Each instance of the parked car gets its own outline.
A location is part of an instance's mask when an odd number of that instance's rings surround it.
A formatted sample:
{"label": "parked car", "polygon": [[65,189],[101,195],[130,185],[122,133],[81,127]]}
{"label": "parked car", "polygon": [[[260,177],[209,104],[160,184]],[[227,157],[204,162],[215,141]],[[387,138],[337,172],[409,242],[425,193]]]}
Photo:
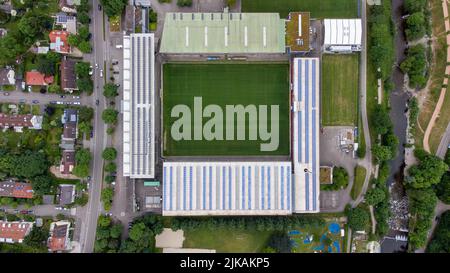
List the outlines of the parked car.
{"label": "parked car", "polygon": [[18,101],[22,104],[26,103],[26,100],[25,99],[21,99]]}
{"label": "parked car", "polygon": [[57,102],[55,101],[50,101],[50,104],[57,104]]}
{"label": "parked car", "polygon": [[2,94],[4,94],[4,96],[9,96],[9,94],[10,93],[6,92]]}
{"label": "parked car", "polygon": [[59,105],[64,104],[64,102],[58,101],[55,103]]}
{"label": "parked car", "polygon": [[37,100],[33,100],[32,103],[34,104],[38,104],[40,102]]}
{"label": "parked car", "polygon": [[91,139],[94,135],[94,134],[93,130],[91,130],[90,135]]}
{"label": "parked car", "polygon": [[104,70],[100,69],[100,76],[102,79],[103,75],[103,71]]}
{"label": "parked car", "polygon": [[69,102],[65,102],[66,105],[70,105],[72,103],[68,101]]}
{"label": "parked car", "polygon": [[28,92],[32,92],[32,88],[29,84],[28,88]]}
{"label": "parked car", "polygon": [[23,214],[31,214],[34,212],[31,210],[21,210],[20,213]]}
{"label": "parked car", "polygon": [[113,74],[119,74],[121,72],[117,71],[113,71]]}
{"label": "parked car", "polygon": [[22,81],[21,86],[22,90],[25,90],[26,88],[26,83]]}
{"label": "parked car", "polygon": [[101,11],[102,9],[102,7],[99,3],[98,8],[98,10]]}
{"label": "parked car", "polygon": [[65,97],[65,95],[60,95],[60,98],[64,99]]}
{"label": "parked car", "polygon": [[74,105],[81,105],[81,102],[73,102]]}
{"label": "parked car", "polygon": [[98,106],[99,104],[99,100],[97,99],[95,104]]}
{"label": "parked car", "polygon": [[92,65],[90,66],[89,75],[91,75],[93,74],[93,66]]}
{"label": "parked car", "polygon": [[76,99],[80,99],[80,96],[74,96],[71,98]]}

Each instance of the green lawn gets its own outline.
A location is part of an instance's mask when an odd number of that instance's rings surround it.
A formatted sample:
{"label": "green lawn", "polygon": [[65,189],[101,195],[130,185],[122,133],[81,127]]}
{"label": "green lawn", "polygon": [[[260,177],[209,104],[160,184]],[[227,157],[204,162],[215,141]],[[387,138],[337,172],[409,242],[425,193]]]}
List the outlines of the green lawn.
{"label": "green lawn", "polygon": [[323,126],[345,126],[343,125],[353,126],[357,125],[359,73],[359,54],[352,54],[350,55],[323,55],[322,60],[322,119]]}
{"label": "green lawn", "polygon": [[[163,133],[163,152],[165,156],[183,156],[190,155],[194,156],[207,155],[289,155],[289,64],[263,64],[259,63],[245,64],[164,64],[163,111],[164,124]],[[257,140],[249,140],[249,118],[246,114],[245,131],[245,140],[237,140],[237,118],[235,118],[234,140],[226,140],[226,105],[256,105],[268,105],[268,119],[271,120],[270,109],[272,105],[279,105],[279,141],[278,150],[262,152],[260,146],[263,142],[268,144],[271,140],[263,141],[258,132]],[[180,118],[171,116],[172,107],[181,104],[187,105],[191,112],[191,124],[194,124],[194,97],[202,97],[203,110],[209,104],[217,104],[223,111],[223,140],[181,140],[177,141],[172,138],[171,131],[172,125]],[[203,126],[210,119],[203,117]],[[192,126],[191,139],[193,139],[194,132],[194,126]]]}
{"label": "green lawn", "polygon": [[185,240],[183,244],[183,248],[197,248],[214,249],[218,252],[223,253],[260,253],[267,244],[272,232],[270,231],[250,231],[225,228],[219,228],[212,231],[205,228],[201,228],[194,231],[185,231]]}
{"label": "green lawn", "polygon": [[366,174],[366,170],[365,168],[361,166],[357,166],[355,169],[354,179],[354,183],[350,194],[352,199],[355,200],[359,195],[360,194],[364,184]]}
{"label": "green lawn", "polygon": [[278,12],[282,18],[287,18],[288,13],[291,11],[310,11],[312,18],[353,18],[358,16],[358,0],[275,0],[242,0],[242,12]]}

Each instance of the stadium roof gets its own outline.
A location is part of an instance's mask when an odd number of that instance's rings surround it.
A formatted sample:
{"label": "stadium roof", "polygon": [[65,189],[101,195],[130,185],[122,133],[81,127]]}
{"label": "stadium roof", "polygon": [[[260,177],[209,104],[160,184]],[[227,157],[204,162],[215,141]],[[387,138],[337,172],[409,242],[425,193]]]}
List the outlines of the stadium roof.
{"label": "stadium roof", "polygon": [[123,166],[124,176],[128,176],[132,178],[154,178],[155,154],[154,131],[155,124],[154,109],[154,98],[155,94],[154,83],[154,35],[150,33],[148,34],[132,34],[129,36],[124,36],[123,47],[124,60],[123,77],[123,103],[122,107],[123,117]]}
{"label": "stadium roof", "polygon": [[163,166],[163,215],[169,216],[186,215],[198,216],[203,215],[287,215],[292,213],[292,194],[291,161],[285,162],[165,162]]}
{"label": "stadium roof", "polygon": [[325,31],[324,45],[353,45],[360,46],[362,37],[362,26],[361,19],[324,19]]}
{"label": "stadium roof", "polygon": [[167,13],[165,19],[160,52],[165,53],[285,53],[285,21],[279,17],[279,13],[229,13],[226,11],[223,13]]}
{"label": "stadium roof", "polygon": [[293,149],[294,186],[295,190],[294,194],[295,198],[293,211],[298,213],[315,212],[319,212],[319,193],[320,189],[319,180],[319,116],[320,110],[319,105],[320,63],[318,58],[294,58],[293,63],[293,84],[294,88],[293,93]]}
{"label": "stadium roof", "polygon": [[302,52],[309,51],[310,47],[310,12],[290,12],[289,15],[288,20],[286,20],[286,45],[290,50],[292,52]]}

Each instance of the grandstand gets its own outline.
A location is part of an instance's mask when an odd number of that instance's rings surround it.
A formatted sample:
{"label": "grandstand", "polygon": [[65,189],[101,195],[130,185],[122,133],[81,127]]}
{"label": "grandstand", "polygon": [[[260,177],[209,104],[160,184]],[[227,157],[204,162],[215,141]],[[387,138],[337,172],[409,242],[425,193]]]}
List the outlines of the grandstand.
{"label": "grandstand", "polygon": [[361,19],[324,19],[325,36],[324,37],[324,47],[325,51],[334,52],[348,52],[361,51],[362,47],[362,24]]}
{"label": "grandstand", "polygon": [[293,70],[293,110],[292,118],[293,124],[292,128],[293,132],[293,149],[294,191],[294,207],[293,211],[297,213],[318,212],[319,210],[319,140],[319,106],[320,62],[318,58],[294,58],[291,67]]}
{"label": "grandstand", "polygon": [[222,13],[166,13],[160,52],[165,53],[215,53],[219,54],[230,53],[285,53],[285,20],[281,19],[278,13],[230,13],[226,10]]}
{"label": "grandstand", "polygon": [[132,34],[123,37],[123,53],[124,57],[123,72],[123,101],[122,105],[123,121],[123,168],[124,176],[132,178],[154,178],[155,174],[155,142],[154,129],[155,125],[154,110],[154,98],[155,94],[154,81],[154,34]]}
{"label": "grandstand", "polygon": [[163,166],[163,216],[190,216],[213,215],[287,215],[292,213],[291,197],[292,193],[291,176],[291,162],[284,162],[165,162]]}

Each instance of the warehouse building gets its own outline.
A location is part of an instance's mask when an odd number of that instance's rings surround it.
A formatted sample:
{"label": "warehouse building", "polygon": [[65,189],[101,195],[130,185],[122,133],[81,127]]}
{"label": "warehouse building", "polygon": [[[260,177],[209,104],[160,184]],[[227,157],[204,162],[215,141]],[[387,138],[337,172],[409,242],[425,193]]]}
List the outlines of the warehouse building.
{"label": "warehouse building", "polygon": [[154,131],[155,123],[154,102],[155,98],[154,77],[154,34],[131,34],[128,36],[124,36],[123,45],[123,101],[122,105],[123,121],[123,168],[124,176],[132,178],[154,178],[155,174],[155,154]]}
{"label": "warehouse building", "polygon": [[165,162],[163,166],[163,216],[174,216],[229,215],[288,215],[292,213],[291,161],[284,162]]}
{"label": "warehouse building", "polygon": [[361,51],[362,47],[362,24],[361,19],[324,19],[324,27],[325,31],[324,42],[324,50],[327,52],[345,53],[349,53],[357,51]]}
{"label": "warehouse building", "polygon": [[292,63],[293,95],[292,119],[293,123],[293,138],[292,142],[293,152],[294,189],[294,212],[298,213],[319,212],[319,194],[320,190],[319,179],[319,116],[320,110],[319,106],[320,100],[319,94],[320,74],[320,62],[318,58],[294,58]]}
{"label": "warehouse building", "polygon": [[222,13],[166,13],[160,52],[165,53],[189,53],[193,54],[210,53],[222,54],[231,53],[285,53],[285,20],[281,19],[278,13],[229,13],[227,9]]}

